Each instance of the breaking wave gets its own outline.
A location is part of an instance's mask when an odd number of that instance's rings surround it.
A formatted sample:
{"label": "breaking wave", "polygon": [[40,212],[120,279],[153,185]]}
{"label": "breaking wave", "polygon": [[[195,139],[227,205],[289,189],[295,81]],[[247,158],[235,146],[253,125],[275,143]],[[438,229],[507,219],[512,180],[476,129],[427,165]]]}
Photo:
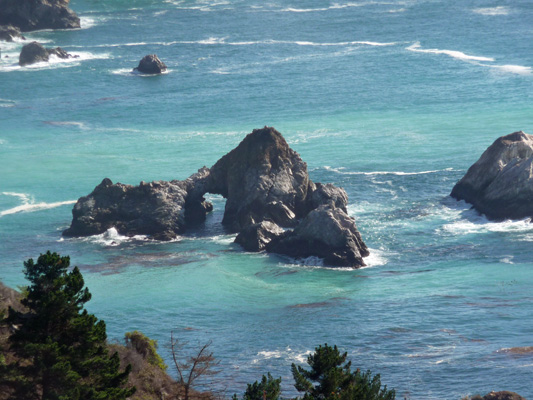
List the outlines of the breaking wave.
{"label": "breaking wave", "polygon": [[414,52],[436,54],[443,54],[448,56],[454,58],[465,61],[489,61],[491,62],[495,60],[489,57],[477,56],[469,55],[459,51],[453,50],[428,49],[422,49],[419,42],[417,42],[406,48],[408,50]]}
{"label": "breaking wave", "polygon": [[0,193],[5,196],[10,196],[17,197],[22,203],[21,205],[7,209],[7,210],[0,211],[0,217],[13,214],[27,212],[33,212],[50,209],[62,206],[76,203],[76,200],[72,200],[57,202],[48,203],[42,202],[36,203],[33,198],[29,195],[24,193],[6,192]]}
{"label": "breaking wave", "polygon": [[490,16],[503,15],[507,15],[510,13],[510,9],[508,7],[504,6],[496,6],[498,7],[478,8],[472,10],[473,12],[481,15]]}
{"label": "breaking wave", "polygon": [[369,172],[351,171],[344,171],[345,167],[334,168],[329,166],[325,166],[324,169],[340,174],[345,175],[365,175],[369,176],[382,175],[390,175],[403,176],[418,175],[431,174],[435,173],[444,172],[454,171],[453,167],[439,170],[433,170],[414,172],[392,171],[373,171]]}

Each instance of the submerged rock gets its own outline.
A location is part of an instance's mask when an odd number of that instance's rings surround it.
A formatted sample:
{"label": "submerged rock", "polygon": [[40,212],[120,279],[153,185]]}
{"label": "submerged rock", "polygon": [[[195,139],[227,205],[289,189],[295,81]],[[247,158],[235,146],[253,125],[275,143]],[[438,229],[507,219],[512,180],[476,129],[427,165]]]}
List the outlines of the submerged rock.
{"label": "submerged rock", "polygon": [[16,39],[20,39],[25,40],[25,38],[21,33],[20,29],[10,25],[0,25],[0,41],[12,42]]}
{"label": "submerged rock", "polygon": [[72,55],[68,53],[60,47],[54,49],[50,48],[46,48],[39,43],[34,41],[24,46],[21,51],[19,58],[19,65],[24,66],[40,62],[48,62],[52,54],[62,59],[77,58],[77,55]]}
{"label": "submerged rock", "polygon": [[134,70],[147,74],[160,74],[167,70],[167,66],[159,59],[157,55],[153,54],[151,55],[147,55],[140,60],[138,67],[134,68]]}
{"label": "submerged rock", "polygon": [[533,136],[520,131],[499,138],[485,151],[477,162],[471,166],[465,175],[454,187],[451,193],[451,197],[471,203],[476,210],[493,220],[520,219],[533,216]]}
{"label": "submerged rock", "polygon": [[345,191],[330,184],[313,183],[309,178],[306,164],[295,151],[291,149],[280,133],[273,128],[266,127],[252,132],[233,150],[224,156],[210,168],[204,167],[184,181],[142,183],[138,186],[114,184],[107,178],[89,195],[79,199],[73,210],[72,226],[63,233],[68,236],[84,236],[102,233],[114,226],[121,235],[131,236],[139,234],[149,235],[156,239],[168,240],[185,231],[187,227],[203,221],[213,206],[202,197],[207,193],[218,194],[227,199],[222,223],[231,231],[240,232],[235,241],[249,251],[266,251],[282,253],[297,258],[316,256],[323,258],[327,264],[356,268],[364,265],[363,257],[370,255],[355,225],[355,220],[347,215],[346,207],[348,199]]}
{"label": "submerged rock", "polygon": [[74,12],[68,8],[69,0],[0,0],[0,24],[5,25],[12,25],[24,32],[46,29],[67,29],[80,28],[80,20]]}

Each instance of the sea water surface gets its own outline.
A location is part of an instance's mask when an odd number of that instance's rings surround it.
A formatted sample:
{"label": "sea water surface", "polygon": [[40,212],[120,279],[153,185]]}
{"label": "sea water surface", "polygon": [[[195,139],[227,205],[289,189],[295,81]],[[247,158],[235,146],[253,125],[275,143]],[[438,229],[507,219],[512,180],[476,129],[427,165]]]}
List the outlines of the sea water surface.
{"label": "sea water surface", "polygon": [[[458,399],[465,395],[507,389],[532,398],[533,355],[512,356],[507,348],[533,345],[533,226],[529,220],[493,223],[448,196],[453,186],[497,137],[519,130],[533,134],[533,3],[529,0],[390,0],[386,1],[202,0],[71,0],[71,7],[80,15],[83,29],[32,32],[24,42],[1,43],[0,81],[0,279],[10,286],[25,285],[21,263],[49,249],[67,255],[81,268],[93,298],[86,307],[106,322],[110,339],[120,341],[126,331],[139,330],[159,341],[161,353],[170,365],[169,332],[188,343],[186,353],[209,341],[222,371],[203,385],[231,396],[268,372],[281,377],[285,397],[296,395],[290,374],[290,363],[303,364],[315,347],[326,342],[347,351],[355,367],[381,374],[381,382],[396,390],[400,399]],[[325,268],[318,259],[294,260],[279,256],[243,252],[221,225],[225,199],[212,195],[215,208],[205,225],[170,243],[122,237],[115,231],[84,239],[63,239],[60,232],[70,225],[72,204],[108,176],[112,181],[138,185],[140,181],[184,179],[204,165],[209,166],[236,146],[249,131],[268,125],[277,128],[308,165],[311,180],[343,186],[349,196],[349,209],[371,251],[367,269],[351,270]],[[23,68],[16,66],[21,46],[33,39],[81,57]],[[130,72],[144,55],[155,53],[170,67],[162,76],[143,76]]]}

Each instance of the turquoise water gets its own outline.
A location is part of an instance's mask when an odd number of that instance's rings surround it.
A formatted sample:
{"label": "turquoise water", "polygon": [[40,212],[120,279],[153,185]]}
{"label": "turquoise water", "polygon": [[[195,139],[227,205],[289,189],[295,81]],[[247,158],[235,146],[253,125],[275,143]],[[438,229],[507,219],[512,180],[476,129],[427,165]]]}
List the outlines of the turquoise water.
{"label": "turquoise water", "polygon": [[[528,221],[493,223],[448,196],[454,184],[497,137],[519,130],[533,134],[533,4],[528,0],[502,1],[448,1],[432,0],[327,2],[323,1],[118,1],[72,0],[71,7],[82,17],[82,30],[34,32],[27,37],[80,55],[80,59],[21,69],[15,63],[23,43],[1,44],[0,89],[0,278],[10,286],[23,285],[22,261],[49,249],[70,255],[73,263],[81,267],[94,299],[87,306],[107,323],[110,339],[121,340],[125,331],[138,329],[159,341],[162,354],[170,361],[167,345],[172,330],[192,348],[209,340],[223,370],[207,387],[241,393],[246,385],[268,371],[283,378],[284,395],[294,395],[289,364],[302,363],[315,346],[327,342],[347,350],[355,366],[381,373],[382,382],[410,399],[458,399],[468,394],[506,389],[531,397],[532,356],[512,356],[501,349],[533,345],[533,261],[533,225]],[[349,209],[372,253],[367,268],[357,271],[324,268],[313,258],[301,263],[280,256],[244,253],[220,227],[225,200],[213,196],[215,210],[204,225],[176,242],[164,243],[113,235],[63,240],[60,232],[70,224],[72,202],[91,191],[105,177],[124,183],[185,178],[204,165],[210,166],[254,128],[274,125],[308,164],[311,180],[344,186],[350,198]],[[129,72],[145,54],[156,53],[170,68],[166,75],[146,78]]]}

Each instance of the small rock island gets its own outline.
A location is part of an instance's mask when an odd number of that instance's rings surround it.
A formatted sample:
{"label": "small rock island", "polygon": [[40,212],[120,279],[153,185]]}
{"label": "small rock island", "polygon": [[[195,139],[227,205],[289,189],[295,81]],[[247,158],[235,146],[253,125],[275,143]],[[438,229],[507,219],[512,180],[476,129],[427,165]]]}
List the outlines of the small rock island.
{"label": "small rock island", "polygon": [[520,131],[499,138],[485,151],[477,162],[471,166],[465,175],[454,187],[451,193],[452,197],[458,200],[464,200],[472,205],[479,212],[486,215],[490,220],[520,219],[533,217],[533,136]]}
{"label": "small rock island", "polygon": [[238,146],[220,159],[210,168],[204,167],[185,180],[161,181],[148,183],[142,182],[138,186],[114,184],[107,177],[87,196],[80,198],[74,206],[71,226],[62,233],[66,236],[86,236],[100,234],[113,227],[121,234],[127,236],[148,235],[157,240],[170,240],[183,233],[192,225],[203,222],[213,206],[203,198],[206,193],[222,195],[227,200],[222,224],[230,231],[239,233],[235,241],[249,251],[267,251],[299,258],[314,256],[322,258],[329,265],[356,268],[366,265],[362,259],[370,254],[356,226],[355,220],[347,214],[347,195],[345,191],[331,184],[314,183],[309,179],[307,165],[295,151],[291,149],[281,134],[272,127],[265,127],[249,133]]}

